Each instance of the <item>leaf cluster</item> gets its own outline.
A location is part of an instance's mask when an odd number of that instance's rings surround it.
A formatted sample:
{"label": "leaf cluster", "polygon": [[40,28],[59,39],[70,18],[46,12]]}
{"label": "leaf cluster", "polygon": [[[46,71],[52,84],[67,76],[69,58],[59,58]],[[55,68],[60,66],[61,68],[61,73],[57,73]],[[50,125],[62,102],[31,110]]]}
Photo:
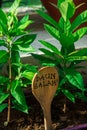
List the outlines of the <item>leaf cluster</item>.
{"label": "leaf cluster", "polygon": [[5,76],[2,75],[2,71],[0,74],[0,112],[1,112],[7,107],[9,107],[9,104],[7,103],[7,99],[11,99],[11,101],[12,107],[17,109],[23,112],[28,113],[28,111],[29,107],[27,105],[23,89],[23,87],[27,87],[31,82],[33,76],[36,71],[36,67],[28,64],[23,64],[21,60],[20,52],[27,53],[25,52],[29,53],[34,51],[34,49],[31,45],[31,43],[35,40],[36,36],[36,34],[30,34],[30,31],[25,29],[33,22],[30,20],[29,19],[29,15],[25,15],[23,18],[19,19],[18,20],[17,10],[18,6],[19,8],[20,0],[15,0],[14,2],[7,13],[0,9],[0,47],[2,47],[2,50],[0,50],[0,66],[3,71],[4,64],[5,65],[6,63],[7,69],[6,67],[7,71],[8,74]]}
{"label": "leaf cluster", "polygon": [[[75,102],[75,98],[81,98],[87,101],[87,99],[84,93],[86,90],[86,88],[84,86],[83,79],[81,73],[77,70],[80,68],[79,63],[83,61],[87,60],[87,48],[82,48],[77,50],[75,47],[75,43],[80,39],[86,34],[87,34],[87,27],[84,27],[78,28],[82,23],[87,22],[87,10],[84,11],[79,14],[78,15],[73,21],[74,22],[71,22],[71,18],[73,17],[75,13],[78,8],[75,5],[73,1],[74,0],[58,0],[57,5],[54,5],[52,2],[51,4],[57,8],[60,12],[61,16],[58,22],[56,21],[50,16],[46,13],[40,10],[37,10],[37,11],[48,23],[44,25],[45,30],[54,38],[55,38],[57,43],[61,45],[61,49],[57,48],[53,43],[42,40],[39,40],[39,42],[46,48],[40,48],[40,51],[44,54],[42,55],[32,55],[36,58],[39,59],[42,65],[57,66],[59,71],[60,78],[60,82],[57,93],[58,95],[58,92],[62,92],[67,98],[73,102]],[[80,9],[80,4],[79,7]]]}

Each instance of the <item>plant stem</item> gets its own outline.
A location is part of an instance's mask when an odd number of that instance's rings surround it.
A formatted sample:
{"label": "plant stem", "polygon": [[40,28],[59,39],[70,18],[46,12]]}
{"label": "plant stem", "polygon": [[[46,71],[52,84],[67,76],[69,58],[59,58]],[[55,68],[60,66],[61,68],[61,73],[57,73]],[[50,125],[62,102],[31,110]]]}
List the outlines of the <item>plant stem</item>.
{"label": "plant stem", "polygon": [[10,121],[11,113],[11,93],[10,89],[11,91],[12,81],[12,74],[11,70],[12,72],[11,67],[11,43],[10,41],[8,49],[9,53],[9,59],[8,63],[9,67],[9,95],[10,93],[8,100],[8,108],[7,119],[7,123],[11,122]]}
{"label": "plant stem", "polygon": [[65,99],[63,107],[63,111],[65,115],[66,112],[66,96]]}

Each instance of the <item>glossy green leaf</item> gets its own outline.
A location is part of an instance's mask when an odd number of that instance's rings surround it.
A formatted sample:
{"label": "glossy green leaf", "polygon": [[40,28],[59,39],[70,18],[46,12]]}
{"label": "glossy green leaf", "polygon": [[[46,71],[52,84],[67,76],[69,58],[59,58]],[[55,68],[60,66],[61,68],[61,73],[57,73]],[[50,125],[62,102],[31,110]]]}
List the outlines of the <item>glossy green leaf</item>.
{"label": "glossy green leaf", "polygon": [[4,50],[0,50],[0,63],[2,63],[7,62],[8,58],[8,53]]}
{"label": "glossy green leaf", "polygon": [[76,19],[72,22],[71,29],[69,30],[73,31],[82,24],[82,23],[87,22],[87,10],[84,11],[75,18]]}
{"label": "glossy green leaf", "polygon": [[81,61],[87,60],[87,56],[71,56],[66,59],[68,62]]}
{"label": "glossy green leaf", "polygon": [[29,19],[29,14],[28,14],[24,16],[20,21],[21,25],[22,24],[26,23]]}
{"label": "glossy green leaf", "polygon": [[56,54],[61,56],[61,52],[56,48],[58,47],[56,47],[50,43],[46,41],[40,40],[38,41],[41,42],[42,46],[43,45],[52,51]]}
{"label": "glossy green leaf", "polygon": [[12,53],[11,52],[12,58],[12,63],[19,63],[19,65],[21,60],[20,59],[20,55],[18,50],[13,50],[14,49],[14,45],[12,48]]}
{"label": "glossy green leaf", "polygon": [[44,48],[40,48],[39,50],[45,54],[45,55],[50,57],[55,58],[54,53],[55,55],[55,53],[51,51]]}
{"label": "glossy green leaf", "polygon": [[18,8],[21,1],[22,0],[15,0],[9,10],[9,12],[13,13],[11,14],[16,14],[17,12],[17,8]]}
{"label": "glossy green leaf", "polygon": [[85,28],[82,28],[73,33],[74,38],[74,42],[78,41],[80,39],[86,34],[87,34],[87,27],[83,27]]}
{"label": "glossy green leaf", "polygon": [[37,10],[38,14],[41,16],[48,22],[52,25],[60,30],[60,28],[57,22],[47,14],[44,12],[40,10]]}
{"label": "glossy green leaf", "polygon": [[4,35],[8,33],[7,25],[2,22],[4,21],[0,20],[0,32],[1,30],[3,35],[4,33]]}
{"label": "glossy green leaf", "polygon": [[87,56],[87,48],[84,48],[76,50],[75,51],[70,53],[68,56],[74,56],[72,57],[77,56]]}
{"label": "glossy green leaf", "polygon": [[4,22],[2,23],[6,25],[7,23],[7,17],[5,12],[0,8],[0,20]]}
{"label": "glossy green leaf", "polygon": [[0,46],[6,46],[5,41],[0,39]]}
{"label": "glossy green leaf", "polygon": [[59,21],[59,26],[60,24],[61,29],[60,33],[63,34],[63,33],[67,33],[67,36],[70,32],[70,30],[71,24],[69,20],[66,20],[66,23],[62,17],[61,17]]}
{"label": "glossy green leaf", "polygon": [[44,26],[47,32],[48,30],[49,34],[50,34],[55,38],[58,40],[60,39],[60,37],[58,29],[54,28],[53,26],[46,24],[44,24]]}
{"label": "glossy green leaf", "polygon": [[66,1],[61,1],[63,2],[59,3],[59,10],[65,22],[68,18],[69,19],[74,15],[75,11],[75,6],[72,0],[64,0]]}
{"label": "glossy green leaf", "polygon": [[63,89],[62,91],[65,96],[71,101],[74,103],[75,103],[75,97],[71,92],[66,89]]}
{"label": "glossy green leaf", "polygon": [[0,112],[1,112],[9,105],[5,103],[4,104],[0,104]]}
{"label": "glossy green leaf", "polygon": [[27,114],[28,114],[28,110],[30,108],[26,105],[20,104],[16,101],[18,100],[13,100],[12,103],[13,101],[14,108]]}
{"label": "glossy green leaf", "polygon": [[83,79],[81,74],[78,72],[72,69],[69,69],[67,73],[66,78],[68,79],[69,83],[70,83],[76,87],[77,88],[83,91],[85,90],[84,87]]}
{"label": "glossy green leaf", "polygon": [[32,46],[28,45],[30,46],[26,45],[18,45],[18,49],[23,52],[29,52],[27,53],[34,52],[35,50]]}
{"label": "glossy green leaf", "polygon": [[[74,38],[72,34],[70,32],[68,35],[64,34],[61,34],[60,41],[61,45],[66,48],[70,47],[72,45],[74,45]],[[71,49],[72,49],[73,48],[71,48]]]}
{"label": "glossy green leaf", "polygon": [[24,45],[25,44],[29,45],[30,44],[35,40],[36,36],[36,34],[26,34],[22,35],[14,39],[13,41],[15,45],[20,45],[20,44]]}
{"label": "glossy green leaf", "polygon": [[26,29],[26,27],[28,27],[32,22],[33,21],[29,21],[29,20],[23,24],[19,25],[18,29],[22,29],[20,30]]}
{"label": "glossy green leaf", "polygon": [[0,95],[0,104],[4,102],[2,101],[4,101],[9,97],[9,93],[2,93],[4,94]]}
{"label": "glossy green leaf", "polygon": [[57,1],[57,5],[59,8],[64,1],[65,3],[65,0],[59,0]]}
{"label": "glossy green leaf", "polygon": [[37,59],[42,63],[40,64],[45,63],[51,63],[56,64],[55,60],[53,58],[49,57],[47,57],[44,55],[32,54],[33,57]]}
{"label": "glossy green leaf", "polygon": [[24,106],[25,105],[26,107],[26,100],[22,89],[20,85],[20,81],[18,80],[16,80],[12,82],[12,86],[11,91],[12,96],[15,98],[15,101],[16,99],[18,103]]}
{"label": "glossy green leaf", "polygon": [[30,80],[32,80],[33,77],[35,73],[26,71],[24,71],[21,75],[21,76],[26,78]]}

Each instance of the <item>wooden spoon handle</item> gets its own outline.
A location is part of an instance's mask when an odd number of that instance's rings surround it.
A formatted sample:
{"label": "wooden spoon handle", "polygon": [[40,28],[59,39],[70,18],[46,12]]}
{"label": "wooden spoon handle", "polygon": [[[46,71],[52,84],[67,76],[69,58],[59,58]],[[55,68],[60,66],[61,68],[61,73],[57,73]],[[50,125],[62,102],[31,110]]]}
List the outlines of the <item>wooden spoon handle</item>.
{"label": "wooden spoon handle", "polygon": [[44,124],[45,130],[53,130],[52,126],[51,115],[51,108],[49,104],[48,105],[47,107],[42,107],[44,115]]}

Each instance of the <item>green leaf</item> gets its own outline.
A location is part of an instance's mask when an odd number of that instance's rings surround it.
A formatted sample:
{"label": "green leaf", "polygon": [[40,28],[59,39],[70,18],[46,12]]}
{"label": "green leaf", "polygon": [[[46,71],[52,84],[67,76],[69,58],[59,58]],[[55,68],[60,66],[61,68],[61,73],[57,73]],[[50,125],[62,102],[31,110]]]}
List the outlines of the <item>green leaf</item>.
{"label": "green leaf", "polygon": [[44,26],[47,32],[48,30],[49,34],[50,34],[55,38],[58,40],[60,39],[60,37],[58,29],[54,28],[53,26],[46,24],[44,24]]}
{"label": "green leaf", "polygon": [[7,25],[2,22],[4,21],[0,20],[0,32],[1,30],[2,34],[4,34],[4,35],[8,33]]}
{"label": "green leaf", "polygon": [[6,25],[7,23],[7,17],[4,11],[0,8],[0,19],[3,23],[4,24]]}
{"label": "green leaf", "polygon": [[32,23],[34,22],[30,20],[29,19],[29,15],[25,15],[19,22],[18,25],[18,29],[22,29],[22,30],[26,28],[26,27]]}
{"label": "green leaf", "polygon": [[45,54],[47,56],[55,58],[54,56],[54,52],[51,52],[51,51],[44,48],[40,48],[39,50]]}
{"label": "green leaf", "polygon": [[78,61],[82,61],[87,60],[87,56],[71,56],[66,59],[68,62]]}
{"label": "green leaf", "polygon": [[4,76],[0,76],[0,85],[4,85],[3,84],[8,82],[9,80],[10,79]]}
{"label": "green leaf", "polygon": [[33,77],[35,73],[26,71],[24,71],[21,75],[21,76],[26,78],[30,80],[32,80]]}
{"label": "green leaf", "polygon": [[21,1],[22,0],[15,0],[9,10],[9,12],[15,15],[17,12],[17,8],[18,8]]}
{"label": "green leaf", "polygon": [[19,25],[18,29],[22,29],[20,30],[27,29],[25,28],[33,22],[31,21],[29,21],[29,20],[23,24]]}
{"label": "green leaf", "polygon": [[37,13],[41,16],[48,22],[52,25],[60,30],[60,28],[57,22],[47,14],[44,12],[40,10],[37,10]]}
{"label": "green leaf", "polygon": [[14,97],[17,102],[23,106],[28,106],[26,104],[26,100],[22,89],[20,85],[20,81],[18,80],[14,80],[12,83],[11,93],[13,97]]}
{"label": "green leaf", "polygon": [[4,50],[0,50],[0,63],[2,63],[7,62],[8,58],[8,53]]}
{"label": "green leaf", "polygon": [[35,40],[36,36],[36,34],[25,34],[23,35],[22,35],[14,39],[13,41],[15,45],[21,45],[19,44],[25,45],[25,44],[29,45]]}
{"label": "green leaf", "polygon": [[63,34],[63,33],[67,33],[67,36],[70,32],[70,29],[71,25],[70,20],[66,20],[66,23],[62,17],[61,17],[59,21],[59,26],[60,24],[61,29],[60,33]]}
{"label": "green leaf", "polygon": [[6,46],[5,41],[1,39],[0,40],[0,46]]}
{"label": "green leaf", "polygon": [[[74,45],[74,38],[72,34],[70,32],[67,36],[66,33],[61,34],[63,33],[61,33],[60,42],[63,47],[68,48],[72,45]],[[72,51],[72,48],[68,49],[70,50],[71,49]]]}
{"label": "green leaf", "polygon": [[5,103],[4,104],[0,104],[0,112],[1,112],[9,105]]}
{"label": "green leaf", "polygon": [[20,65],[20,60],[21,62],[20,57],[19,51],[13,49],[16,47],[12,46],[12,53],[11,51],[12,59],[12,63],[19,63]]}
{"label": "green leaf", "polygon": [[70,31],[72,32],[73,31],[81,25],[82,23],[87,22],[87,10],[85,11],[84,11],[76,17],[74,21],[72,23]]}
{"label": "green leaf", "polygon": [[62,89],[62,91],[67,98],[74,103],[75,103],[75,98],[73,94],[66,89]]}
{"label": "green leaf", "polygon": [[18,49],[23,52],[29,52],[27,53],[32,52],[36,51],[35,50],[32,46],[28,45],[30,46],[26,45],[18,45]]}
{"label": "green leaf", "polygon": [[23,24],[27,22],[29,18],[29,14],[28,14],[24,16],[20,21],[21,24]]}
{"label": "green leaf", "polygon": [[87,48],[83,48],[81,49],[75,50],[75,51],[70,53],[68,56],[87,56]]}
{"label": "green leaf", "polygon": [[9,97],[9,93],[2,93],[2,95],[0,97],[0,104],[4,101]]}
{"label": "green leaf", "polygon": [[83,79],[81,74],[80,73],[76,71],[71,68],[72,69],[68,69],[66,76],[67,80],[68,78],[69,83],[70,83],[76,87],[77,88],[83,91],[85,90],[84,87]]}
{"label": "green leaf", "polygon": [[33,57],[37,59],[42,63],[46,63],[44,64],[49,63],[56,64],[55,59],[54,61],[53,57],[47,57],[44,55],[32,54]]}
{"label": "green leaf", "polygon": [[74,39],[75,42],[82,38],[86,33],[87,35],[87,27],[83,27],[85,28],[80,28],[80,29],[73,33]]}
{"label": "green leaf", "polygon": [[63,2],[65,2],[65,0],[58,0],[57,3],[57,7],[60,7]]}
{"label": "green leaf", "polygon": [[61,53],[57,48],[58,47],[56,47],[50,43],[46,41],[40,40],[39,41],[40,43],[45,46],[56,54],[62,56]]}
{"label": "green leaf", "polygon": [[30,108],[26,105],[22,105],[17,102],[17,100],[13,100],[12,103],[13,101],[14,108],[27,114],[28,114],[28,110]]}
{"label": "green leaf", "polygon": [[68,18],[69,19],[74,15],[75,11],[75,6],[73,1],[71,0],[64,0],[66,1],[61,1],[63,2],[59,3],[59,10],[65,22]]}

